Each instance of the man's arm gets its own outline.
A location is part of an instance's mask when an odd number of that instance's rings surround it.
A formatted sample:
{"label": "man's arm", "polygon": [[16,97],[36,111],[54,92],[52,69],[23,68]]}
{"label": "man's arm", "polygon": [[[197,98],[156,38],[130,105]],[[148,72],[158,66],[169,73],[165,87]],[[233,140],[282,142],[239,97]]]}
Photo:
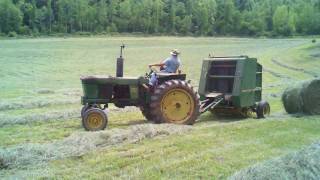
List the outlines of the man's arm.
{"label": "man's arm", "polygon": [[167,65],[166,62],[167,64],[167,59],[161,62],[162,63],[153,64],[149,64],[149,67],[155,67],[153,66],[162,67]]}
{"label": "man's arm", "polygon": [[179,67],[176,72],[176,73],[181,74],[182,72],[183,71],[179,68],[181,67]]}
{"label": "man's arm", "polygon": [[161,63],[157,64],[149,64],[149,67],[153,67],[156,66],[161,67],[165,65],[165,63]]}
{"label": "man's arm", "polygon": [[181,66],[182,64],[180,60],[179,61],[178,67],[176,73],[181,74],[182,73]]}

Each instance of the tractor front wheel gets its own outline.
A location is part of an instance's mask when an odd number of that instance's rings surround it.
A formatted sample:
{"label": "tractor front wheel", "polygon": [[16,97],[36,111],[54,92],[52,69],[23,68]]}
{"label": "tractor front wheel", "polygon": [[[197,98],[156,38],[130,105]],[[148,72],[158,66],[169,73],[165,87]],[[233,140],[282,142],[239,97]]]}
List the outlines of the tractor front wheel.
{"label": "tractor front wheel", "polygon": [[107,115],[106,112],[98,108],[91,108],[86,111],[85,112],[82,120],[82,124],[86,131],[98,131],[103,130],[106,128],[108,121]]}
{"label": "tractor front wheel", "polygon": [[86,104],[82,107],[81,112],[81,118],[83,118],[86,111],[90,109],[91,108],[97,108],[102,109],[101,106],[102,105],[96,104]]}
{"label": "tractor front wheel", "polygon": [[86,111],[91,108],[91,106],[87,104],[83,106],[81,110],[81,118],[83,118]]}
{"label": "tractor front wheel", "polygon": [[150,114],[156,123],[166,123],[183,124],[190,125],[194,124],[196,120],[200,114],[200,102],[198,93],[196,92],[190,84],[184,81],[178,80],[171,80],[162,84],[155,89],[151,97],[150,110]]}

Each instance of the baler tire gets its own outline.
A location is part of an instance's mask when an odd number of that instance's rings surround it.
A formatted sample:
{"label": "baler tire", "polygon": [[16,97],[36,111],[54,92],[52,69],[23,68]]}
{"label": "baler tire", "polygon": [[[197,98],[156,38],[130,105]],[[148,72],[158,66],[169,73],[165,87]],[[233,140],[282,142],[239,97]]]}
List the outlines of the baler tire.
{"label": "baler tire", "polygon": [[97,108],[91,108],[85,112],[82,120],[82,124],[83,126],[86,131],[98,131],[103,130],[107,127],[108,121],[107,115],[106,112],[101,109]]}
{"label": "baler tire", "polygon": [[257,117],[258,119],[262,119],[266,117],[266,116],[270,114],[270,106],[268,102],[266,101],[262,101],[258,103],[256,110]]}
{"label": "baler tire", "polygon": [[184,81],[180,80],[169,80],[155,88],[154,92],[151,96],[150,111],[150,115],[152,116],[155,123],[169,123],[189,125],[193,125],[199,116],[200,114],[200,96],[193,88],[190,84]]}

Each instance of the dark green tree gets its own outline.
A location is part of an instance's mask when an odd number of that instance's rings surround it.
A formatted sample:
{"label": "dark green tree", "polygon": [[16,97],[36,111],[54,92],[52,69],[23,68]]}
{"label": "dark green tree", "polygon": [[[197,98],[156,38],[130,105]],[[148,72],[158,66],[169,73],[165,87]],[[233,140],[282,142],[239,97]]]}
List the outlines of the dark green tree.
{"label": "dark green tree", "polygon": [[20,9],[15,6],[12,2],[11,0],[1,0],[0,3],[0,32],[7,33],[12,32],[10,31],[19,32],[22,21],[22,15]]}
{"label": "dark green tree", "polygon": [[285,36],[297,34],[306,35],[320,34],[320,0],[206,0],[94,0],[0,0],[0,31],[4,33],[8,33],[12,31],[23,34],[42,33],[40,34],[53,33],[65,33],[86,32],[90,33],[103,32],[130,32],[179,34],[188,35],[243,35],[248,36],[271,35],[280,35]]}
{"label": "dark green tree", "polygon": [[276,10],[273,17],[273,23],[274,31],[278,34],[288,36],[288,35],[292,35],[295,31],[295,14],[292,12],[290,10],[286,5],[281,5],[283,6],[279,6]]}

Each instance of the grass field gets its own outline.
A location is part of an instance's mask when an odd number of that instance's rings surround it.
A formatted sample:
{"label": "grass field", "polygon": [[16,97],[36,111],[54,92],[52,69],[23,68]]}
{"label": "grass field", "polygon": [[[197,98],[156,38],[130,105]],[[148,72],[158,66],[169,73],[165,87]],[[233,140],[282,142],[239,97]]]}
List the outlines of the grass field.
{"label": "grass field", "polygon": [[[280,101],[282,92],[286,86],[301,80],[314,78],[319,75],[320,59],[320,43],[312,44],[310,39],[257,39],[235,38],[192,38],[158,37],[139,38],[135,37],[99,37],[95,38],[69,38],[0,40],[0,50],[0,177],[7,178],[65,178],[70,179],[79,178],[102,178],[163,179],[172,178],[179,179],[210,178],[224,179],[243,168],[261,161],[297,150],[320,139],[320,116],[303,116],[299,117],[286,115]],[[2,166],[1,158],[5,157],[10,150],[28,146],[41,145],[60,141],[71,135],[84,132],[80,122],[80,97],[82,93],[79,76],[90,74],[115,74],[115,60],[119,52],[119,46],[122,42],[126,44],[125,55],[125,76],[142,76],[148,71],[147,64],[160,61],[168,56],[171,49],[179,48],[182,53],[183,69],[194,86],[198,86],[201,68],[201,61],[210,53],[216,55],[247,55],[258,58],[265,68],[263,90],[263,97],[271,103],[272,111],[271,117],[264,120],[218,118],[208,113],[202,115],[198,123],[185,133],[149,138],[133,143],[125,143],[106,148],[98,148],[77,156],[58,158],[41,163],[26,163],[20,166]],[[126,129],[137,124],[147,123],[136,108],[121,110],[111,107],[109,118],[109,126],[106,131],[118,128]]]}

